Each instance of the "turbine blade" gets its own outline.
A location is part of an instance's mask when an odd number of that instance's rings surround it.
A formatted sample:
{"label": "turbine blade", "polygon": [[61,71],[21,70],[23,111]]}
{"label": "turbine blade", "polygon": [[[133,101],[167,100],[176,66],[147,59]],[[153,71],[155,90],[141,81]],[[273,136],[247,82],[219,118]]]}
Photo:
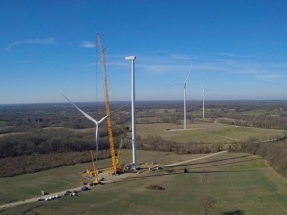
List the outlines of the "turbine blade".
{"label": "turbine blade", "polygon": [[186,84],[186,83],[189,77],[190,73],[191,72],[189,72],[186,79],[184,83]]}
{"label": "turbine blade", "polygon": [[98,123],[96,120],[86,113],[79,108],[69,100],[66,96],[62,94],[72,105],[76,108],[87,118],[93,122],[97,125]]}
{"label": "turbine blade", "polygon": [[130,104],[130,102],[120,107],[114,111],[110,113],[110,114],[105,116],[101,119],[98,121],[98,125],[99,124],[104,121],[107,117],[111,115],[117,111]]}
{"label": "turbine blade", "polygon": [[110,114],[103,117],[103,118],[98,121],[98,125],[99,124],[103,121],[109,116],[112,114]]}
{"label": "turbine blade", "polygon": [[130,102],[128,102],[128,103],[122,106],[121,106],[117,109],[111,112],[110,115],[114,113],[127,106],[132,103]]}
{"label": "turbine blade", "polygon": [[127,106],[132,103],[130,102],[126,104],[115,110],[116,111],[122,109],[122,108]]}
{"label": "turbine blade", "polygon": [[167,86],[168,87],[174,86],[177,85],[184,85],[184,83],[177,83],[179,84],[175,84]]}

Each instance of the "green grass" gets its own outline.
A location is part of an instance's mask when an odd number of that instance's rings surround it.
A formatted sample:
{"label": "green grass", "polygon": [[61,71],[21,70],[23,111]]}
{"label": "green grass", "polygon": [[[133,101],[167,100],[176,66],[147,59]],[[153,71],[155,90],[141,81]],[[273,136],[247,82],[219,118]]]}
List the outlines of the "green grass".
{"label": "green grass", "polygon": [[[268,137],[272,137],[278,135],[283,135],[284,131],[272,129],[264,129],[248,127],[231,126],[217,123],[200,122],[193,124],[187,124],[187,130],[179,130],[184,126],[166,123],[142,124],[136,124],[137,132],[142,138],[146,138],[149,135],[153,136],[157,135],[161,137],[166,140],[173,141],[181,143],[187,143],[190,141],[220,143],[227,143],[237,141],[242,141],[246,140],[251,137],[255,137],[259,139],[268,139]],[[171,131],[167,132],[165,131],[168,127],[170,130],[177,129],[179,131]]]}
{"label": "green grass", "polygon": [[246,111],[242,112],[242,114],[246,114],[255,115],[265,114],[268,112],[265,110],[261,109],[258,109],[254,110]]}
{"label": "green grass", "polygon": [[[243,211],[245,215],[253,214],[268,215],[287,214],[287,203],[286,199],[287,191],[287,180],[275,173],[271,168],[267,166],[264,160],[257,156],[246,154],[240,154],[226,153],[218,156],[211,157],[184,165],[190,173],[183,173],[183,166],[171,167],[174,172],[168,173],[163,170],[161,171],[148,172],[113,183],[104,185],[99,185],[91,190],[84,193],[79,193],[78,197],[63,197],[60,199],[49,202],[38,202],[7,209],[0,214],[24,214],[24,212],[29,210],[43,214],[92,214],[96,213],[105,214],[192,214],[203,214],[203,207],[198,203],[198,199],[206,195],[211,196],[215,199],[216,204],[211,214],[221,214],[225,212],[238,210]],[[76,176],[78,171],[84,168],[82,164],[71,167],[64,167],[33,174],[29,174],[5,179],[5,185],[10,188],[10,194],[18,191],[18,195],[22,198],[28,195],[28,189],[32,193],[39,188],[36,182],[44,184],[52,182],[51,189],[67,189],[67,186],[72,186],[81,179]],[[139,151],[139,161],[144,163],[146,159],[151,162],[153,157],[156,162],[167,163],[189,159],[193,157],[192,155],[184,155],[184,157],[170,153],[150,152]],[[161,191],[153,190],[146,190],[144,187],[152,184],[158,184],[166,189]],[[111,161],[106,161],[100,165],[106,165]],[[28,185],[28,179],[32,180],[32,185]],[[9,196],[2,196],[1,199],[11,197]],[[3,186],[1,187],[1,195]],[[3,178],[1,183],[4,183]]]}
{"label": "green grass", "polygon": [[[166,114],[172,113],[176,113],[176,109],[172,108],[168,109],[162,109],[158,108],[160,109],[153,109],[141,110],[137,112],[138,114],[149,113],[168,113]],[[168,110],[167,111],[167,112],[164,111]]]}
{"label": "green grass", "polygon": [[7,125],[6,124],[6,122],[5,121],[1,121],[0,119],[0,127],[3,126]]}

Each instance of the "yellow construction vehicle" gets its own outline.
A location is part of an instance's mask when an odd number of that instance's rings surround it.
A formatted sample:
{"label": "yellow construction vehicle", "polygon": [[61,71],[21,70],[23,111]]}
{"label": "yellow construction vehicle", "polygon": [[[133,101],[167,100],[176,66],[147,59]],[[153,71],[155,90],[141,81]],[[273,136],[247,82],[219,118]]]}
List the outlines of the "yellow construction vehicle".
{"label": "yellow construction vehicle", "polygon": [[92,184],[98,184],[100,183],[98,179],[98,171],[96,169],[94,159],[93,152],[91,149],[90,152],[92,160],[93,170],[87,170],[86,173],[87,174],[94,177],[94,181],[93,179]]}

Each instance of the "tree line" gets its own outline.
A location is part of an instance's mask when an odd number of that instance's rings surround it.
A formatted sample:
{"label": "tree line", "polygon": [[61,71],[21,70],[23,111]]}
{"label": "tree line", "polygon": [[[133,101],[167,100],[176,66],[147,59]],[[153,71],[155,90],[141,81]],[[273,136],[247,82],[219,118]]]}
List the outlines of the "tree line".
{"label": "tree line", "polygon": [[[75,151],[95,150],[95,132],[76,132],[64,129],[51,129],[47,130],[43,129],[42,130],[33,132],[29,132],[22,134],[15,134],[7,136],[0,138],[0,158],[21,156],[25,155],[40,154],[59,153]],[[99,146],[99,150],[109,149],[109,143],[106,130],[100,129],[99,133],[100,141]],[[115,143],[116,147],[120,141],[117,137],[123,132],[119,129],[114,129]]]}
{"label": "tree line", "polygon": [[284,135],[284,136],[272,139],[271,140],[262,142],[255,138],[250,138],[249,140],[239,143],[238,142],[238,147],[234,150],[231,151],[243,152],[246,152],[254,155],[258,155],[267,160],[269,164],[274,170],[280,174],[285,177],[287,177],[287,147],[286,142],[287,134]]}
{"label": "tree line", "polygon": [[[93,129],[95,125],[88,120],[73,107],[69,104],[41,104],[37,105],[18,105],[0,106],[0,121],[5,123],[0,123],[0,161],[7,160],[19,157],[26,157],[40,155],[54,156],[56,153],[68,157],[68,154],[83,153],[88,150],[95,149],[94,131],[84,131],[83,129],[89,128]],[[210,102],[206,101],[206,116],[211,121],[220,118],[220,122],[229,124],[258,127],[263,128],[271,128],[286,129],[286,123],[287,110],[284,106],[286,102],[239,102],[219,101]],[[183,110],[182,101],[168,101],[166,102],[138,102],[136,107],[137,119],[137,123],[172,123],[177,124],[182,123],[182,112]],[[149,136],[143,139],[137,135],[138,149],[147,150],[153,150],[173,152],[180,154],[192,153],[208,153],[222,150],[224,145],[220,144],[197,142],[190,142],[186,144],[182,144],[162,139],[160,136]],[[126,132],[130,132],[126,124],[131,122],[129,106],[116,112],[112,115],[113,127],[113,132],[116,148],[118,147],[123,131],[120,127],[124,125]],[[79,103],[78,106],[90,115],[97,119],[102,118],[105,114],[104,103],[98,105],[94,103]],[[200,116],[201,104],[197,103],[188,102],[188,111],[187,118],[192,124],[196,118]],[[104,122],[100,128],[100,142],[99,149],[102,151],[109,151],[109,144],[107,133],[106,125]],[[233,150],[252,151],[252,147],[257,147],[256,142],[249,141],[248,143],[234,143],[230,149]],[[111,105],[113,111],[124,105],[121,103],[115,103]],[[258,109],[263,110],[261,114],[255,114],[245,113]],[[123,148],[131,148],[131,142],[127,138]],[[266,143],[262,143],[258,148],[267,151],[261,148]],[[44,163],[42,168],[48,168],[44,166],[50,164]],[[258,154],[261,150],[256,151]],[[1,134],[9,134],[5,136]]]}

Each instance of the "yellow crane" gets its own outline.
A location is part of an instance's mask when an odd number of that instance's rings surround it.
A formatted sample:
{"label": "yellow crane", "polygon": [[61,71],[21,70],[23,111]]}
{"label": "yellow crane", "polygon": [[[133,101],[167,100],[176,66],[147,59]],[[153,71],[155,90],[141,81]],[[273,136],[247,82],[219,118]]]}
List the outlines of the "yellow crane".
{"label": "yellow crane", "polygon": [[110,109],[108,92],[107,83],[106,69],[105,62],[104,48],[102,46],[101,39],[99,33],[96,34],[101,54],[102,69],[103,79],[103,84],[105,97],[105,101],[106,115],[108,115],[107,120],[108,134],[110,146],[110,150],[112,162],[112,168],[113,168],[111,172],[112,174],[121,173],[123,172],[123,169],[120,164],[119,166],[118,160],[116,157],[114,142],[113,138],[112,127],[112,123],[110,115]]}
{"label": "yellow crane", "polygon": [[91,149],[90,152],[92,160],[93,169],[92,171],[88,170],[87,169],[86,173],[92,176],[94,176],[93,184],[97,184],[99,183],[98,176],[98,171],[96,169],[94,159],[93,152]]}

